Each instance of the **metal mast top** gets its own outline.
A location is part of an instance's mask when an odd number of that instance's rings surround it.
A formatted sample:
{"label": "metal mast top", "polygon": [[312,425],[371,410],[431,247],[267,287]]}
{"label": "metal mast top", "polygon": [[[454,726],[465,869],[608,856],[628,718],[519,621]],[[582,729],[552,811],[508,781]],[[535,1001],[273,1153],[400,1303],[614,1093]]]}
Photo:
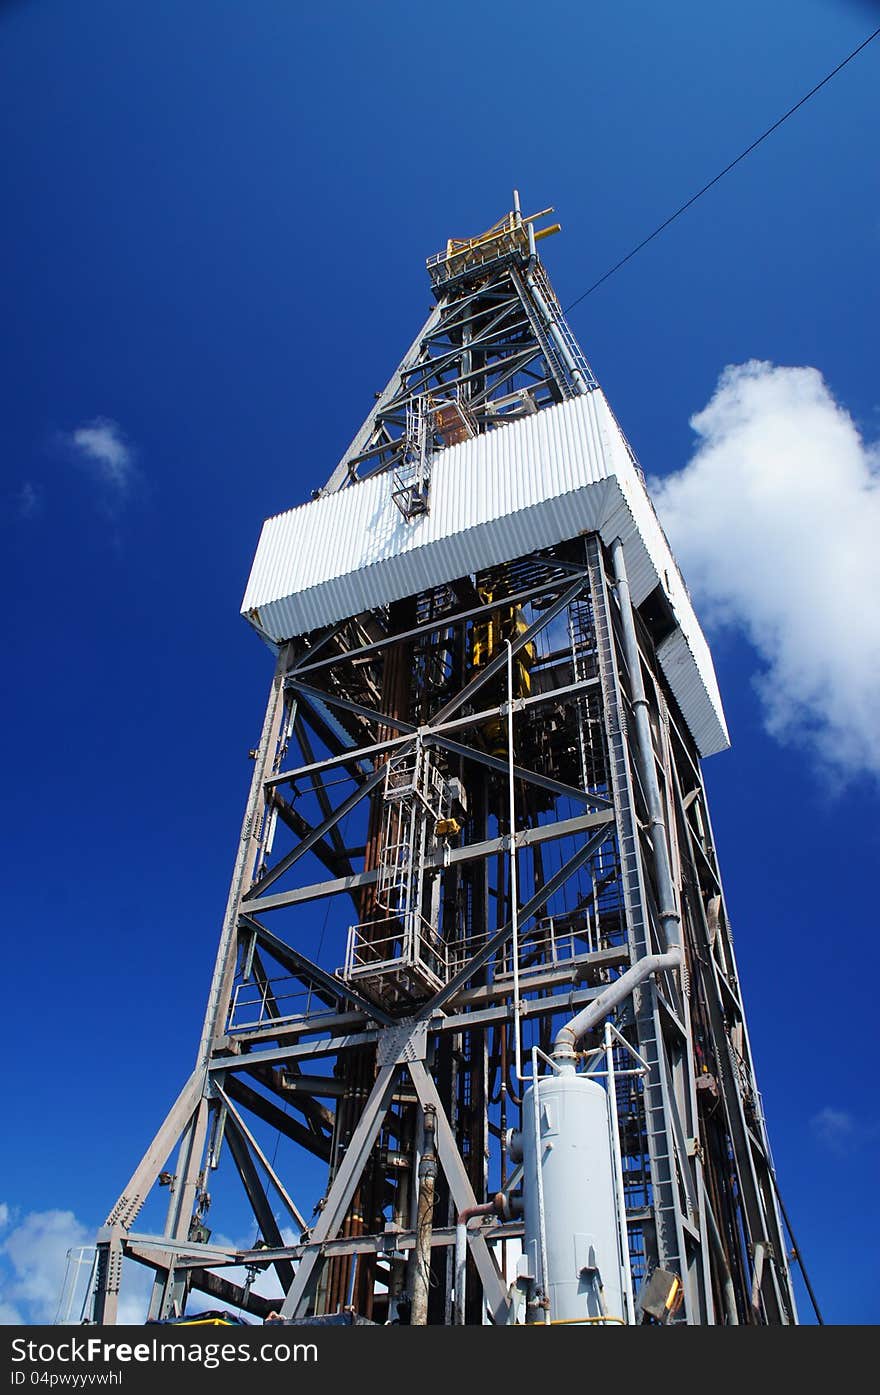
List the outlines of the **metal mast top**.
{"label": "metal mast top", "polygon": [[[401,465],[406,454],[408,415],[419,400],[450,406],[446,423],[437,433],[439,445],[453,444],[464,435],[477,434],[597,387],[596,380],[571,331],[536,252],[536,242],[559,230],[559,223],[536,230],[535,223],[554,211],[551,207],[524,218],[519,209],[519,194],[514,190],[514,209],[483,233],[471,238],[448,240],[446,248],[427,259],[427,268],[437,303],[322,490],[318,494],[332,493],[368,476]],[[454,409],[455,403],[467,413],[464,421]]]}

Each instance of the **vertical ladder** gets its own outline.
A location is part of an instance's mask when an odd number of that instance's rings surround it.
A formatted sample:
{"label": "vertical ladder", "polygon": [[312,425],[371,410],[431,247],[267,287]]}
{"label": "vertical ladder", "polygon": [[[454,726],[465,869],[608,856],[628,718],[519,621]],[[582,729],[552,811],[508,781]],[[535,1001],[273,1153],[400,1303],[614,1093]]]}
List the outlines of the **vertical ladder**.
{"label": "vertical ladder", "polygon": [[511,269],[511,278],[519,293],[521,301],[533,335],[538,344],[565,401],[579,394],[571,381],[571,373],[529,291],[517,271]]}
{"label": "vertical ladder", "polygon": [[598,386],[589,364],[581,348],[569,326],[542,263],[537,258],[531,269],[531,274],[553,315],[553,319],[572,359],[587,385],[592,388]]}

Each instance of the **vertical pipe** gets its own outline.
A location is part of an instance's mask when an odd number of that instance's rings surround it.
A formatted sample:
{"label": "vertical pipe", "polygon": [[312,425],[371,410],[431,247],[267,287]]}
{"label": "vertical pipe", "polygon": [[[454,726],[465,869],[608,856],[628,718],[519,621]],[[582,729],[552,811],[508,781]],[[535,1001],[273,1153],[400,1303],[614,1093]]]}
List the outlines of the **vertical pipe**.
{"label": "vertical pipe", "polygon": [[719,1267],[728,1325],[739,1325],[736,1303],[735,1290],[723,1241],[714,1216],[705,1182],[702,1183],[704,1214],[711,1244],[716,1256]]}
{"label": "vertical pipe", "polygon": [[[584,394],[589,390],[581,371],[576,364],[555,317],[531,273],[526,275],[526,282],[543,317],[548,330],[571,376],[573,385],[579,394]],[[534,256],[534,234],[531,222],[529,228],[531,256]]]}
{"label": "vertical pipe", "polygon": [[428,1301],[431,1261],[431,1246],[436,1179],[438,1170],[435,1142],[436,1115],[434,1107],[429,1105],[424,1109],[424,1147],[419,1170],[419,1189],[411,1313],[411,1325],[427,1325]]}
{"label": "vertical pipe", "polygon": [[515,816],[514,745],[513,720],[513,651],[511,641],[507,639],[507,675],[508,697],[507,707],[509,786],[510,884],[510,917],[512,933],[512,955],[514,1004],[515,1064],[517,1079],[522,1079],[521,1040],[519,1009],[520,994],[519,989],[518,900],[517,858]]}
{"label": "vertical pipe", "polygon": [[352,1261],[350,1278],[346,1306],[349,1310],[352,1308],[354,1301],[355,1288],[358,1269],[358,1261],[360,1256],[354,1255]]}
{"label": "vertical pipe", "polygon": [[543,1177],[543,1162],[541,1150],[540,1121],[539,1081],[537,1067],[537,1048],[532,1048],[532,1086],[533,1124],[535,1139],[535,1161],[539,1219],[539,1237],[541,1285],[544,1319],[544,1324],[550,1324],[551,1318],[548,1285],[547,1245]]}
{"label": "vertical pipe", "polygon": [[467,1224],[460,1221],[456,1224],[455,1245],[454,1280],[454,1291],[455,1295],[453,1320],[455,1325],[465,1325],[466,1292],[467,1242]]}
{"label": "vertical pipe", "polygon": [[668,950],[680,943],[680,921],[672,880],[666,828],[655,763],[647,700],[642,677],[641,665],[623,547],[619,537],[610,545],[622,624],[624,650],[629,674],[637,740],[637,754],[643,789],[648,807],[650,839],[658,894],[658,916]]}
{"label": "vertical pipe", "polygon": [[611,1024],[606,1021],[604,1039],[605,1048],[607,1089],[611,1135],[611,1143],[617,1204],[623,1290],[625,1298],[627,1322],[632,1324],[634,1320],[634,1301],[626,1215],[626,1208],[621,1155],[619,1143],[619,1127],[613,1054],[613,1044]]}

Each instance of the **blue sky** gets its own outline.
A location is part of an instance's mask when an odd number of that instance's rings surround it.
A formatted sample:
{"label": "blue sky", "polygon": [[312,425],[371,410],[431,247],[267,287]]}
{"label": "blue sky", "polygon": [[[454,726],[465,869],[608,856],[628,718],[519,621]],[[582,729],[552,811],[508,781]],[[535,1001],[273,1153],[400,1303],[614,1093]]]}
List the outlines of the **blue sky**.
{"label": "blue sky", "polygon": [[[0,6],[0,115],[6,135],[0,172],[2,559],[4,569],[5,1015],[14,1057],[4,1083],[10,1137],[0,1162],[0,1319],[52,1320],[58,1252],[100,1223],[191,1068],[272,661],[237,613],[262,518],[305,499],[327,476],[426,314],[431,299],[423,261],[450,237],[476,234],[506,211],[515,185],[527,211],[553,203],[565,231],[543,246],[550,277],[567,305],[880,25],[880,6],[853,0],[648,4],[643,0],[441,5],[150,0],[21,1]],[[880,1129],[876,1076],[878,765],[869,740],[880,695],[874,554],[877,468],[878,40],[674,226],[571,313],[571,323],[647,473],[662,480],[672,533],[710,636],[734,745],[705,768],[761,1088],[782,1191],[828,1321],[876,1322],[880,1210],[871,1181]],[[816,370],[801,378],[767,367],[718,382],[726,367],[751,363]],[[300,1205],[309,1211],[321,1187],[305,1177]],[[738,575],[729,559],[744,540],[750,552]]]}

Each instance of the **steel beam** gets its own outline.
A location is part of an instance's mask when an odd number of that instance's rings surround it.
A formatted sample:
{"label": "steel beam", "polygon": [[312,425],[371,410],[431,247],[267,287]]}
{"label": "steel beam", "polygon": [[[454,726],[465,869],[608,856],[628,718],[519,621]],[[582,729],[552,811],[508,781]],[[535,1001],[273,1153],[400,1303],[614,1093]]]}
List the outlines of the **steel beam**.
{"label": "steel beam", "polygon": [[273,884],[319,841],[323,839],[325,834],[345,817],[347,813],[384,781],[385,771],[383,767],[365,780],[323,823],[305,838],[289,853],[251,885],[248,891],[248,899],[252,900],[255,894]]}
{"label": "steel beam", "polygon": [[362,425],[345,452],[321,492],[327,494],[332,493],[350,483],[349,462],[362,451],[375,430],[375,420],[388,406],[398,393],[404,374],[418,359],[425,339],[434,332],[442,317],[441,306],[434,306],[421,330],[407,351],[401,363],[382,391],[372,412]]}
{"label": "steel beam", "polygon": [[253,930],[259,942],[281,963],[307,981],[327,990],[328,994],[337,999],[347,999],[376,1021],[385,1025],[391,1025],[394,1020],[384,1011],[346,983],[315,964],[299,951],[281,940],[252,916],[243,913],[241,918],[243,923]]}
{"label": "steel beam", "polygon": [[[249,1148],[248,1138],[240,1127],[238,1119],[234,1113],[230,1113],[225,1127],[231,1153],[263,1238],[270,1247],[280,1247],[284,1242],[281,1233]],[[276,1274],[285,1289],[292,1283],[294,1270],[288,1260],[276,1260],[275,1265]]]}
{"label": "steel beam", "polygon": [[[428,1017],[455,997],[459,989],[465,986],[478,970],[492,958],[512,935],[512,922],[507,921],[487,942],[483,948],[475,953],[464,967],[415,1014],[421,1019]],[[520,910],[519,915],[520,924],[524,924],[532,916],[542,909],[559,888],[589,859],[607,838],[607,830],[603,828],[589,840],[568,860]]]}
{"label": "steel beam", "polygon": [[[395,645],[414,639],[423,639],[437,632],[502,609],[522,604],[548,592],[558,590],[560,579],[556,578],[540,585],[515,592],[501,599],[463,610],[450,612],[354,649],[345,650],[316,662],[302,661],[294,664],[290,671],[290,677],[299,681],[300,677],[328,668],[360,661],[369,656],[384,654]],[[569,572],[580,573],[584,569],[535,554],[534,561]],[[314,651],[310,650],[306,658],[310,658]]]}
{"label": "steel beam", "polygon": [[[463,687],[456,696],[443,705],[431,720],[434,729],[473,698],[482,687],[505,670],[507,663],[507,652],[505,648],[501,653]],[[512,653],[516,655],[540,633],[558,615],[572,604],[582,593],[587,583],[585,579],[580,579],[544,611],[537,620],[511,642]]]}
{"label": "steel beam", "polygon": [[195,1069],[187,1081],[128,1183],[106,1219],[105,1226],[121,1225],[128,1228],[136,1217],[167,1159],[193,1115],[201,1097],[205,1072]]}
{"label": "steel beam", "polygon": [[[332,769],[350,765],[354,761],[370,760],[377,755],[389,753],[411,744],[412,738],[408,734],[363,746],[353,746],[336,755],[270,776],[265,782],[267,788],[295,782]],[[414,730],[426,740],[435,735],[481,727],[485,722],[506,714],[506,702],[457,718],[439,722],[435,720]],[[598,678],[587,678],[526,697],[515,699],[514,712],[523,712],[573,696],[598,686]]]}
{"label": "steel beam", "polygon": [[[611,802],[602,796],[567,785],[543,775],[539,772],[515,765],[513,769],[514,778],[549,792],[560,798],[567,798],[577,803],[610,807]],[[462,744],[432,732],[424,737],[426,743],[437,746],[464,759],[473,760],[507,776],[511,770],[507,762],[479,749]]]}
{"label": "steel beam", "polygon": [[[242,903],[242,912],[248,914],[268,911],[353,891],[364,886],[374,885],[378,878],[378,870],[374,870],[325,881],[253,901],[247,900]],[[598,825],[611,825],[614,819],[613,810],[595,812],[551,824],[520,830],[515,835],[517,849],[522,849],[570,836]],[[429,870],[492,857],[509,847],[509,838],[505,836],[465,845],[459,848],[446,847],[426,857],[424,866]]]}
{"label": "steel beam", "polygon": [[245,1083],[238,1075],[232,1073],[231,1064],[241,1064],[243,1069],[250,1069],[251,1062],[240,1062],[234,1057],[232,1062],[224,1062],[221,1068],[230,1070],[224,1084],[227,1095],[269,1125],[325,1162],[330,1158],[330,1141],[328,1137],[319,1135],[286,1113],[273,1102]]}
{"label": "steel beam", "polygon": [[252,1152],[260,1162],[271,1183],[291,1218],[302,1230],[306,1229],[307,1223],[275,1171],[273,1165],[268,1159],[220,1083],[219,1079],[215,1076],[213,1081],[214,1089],[223,1100]]}

